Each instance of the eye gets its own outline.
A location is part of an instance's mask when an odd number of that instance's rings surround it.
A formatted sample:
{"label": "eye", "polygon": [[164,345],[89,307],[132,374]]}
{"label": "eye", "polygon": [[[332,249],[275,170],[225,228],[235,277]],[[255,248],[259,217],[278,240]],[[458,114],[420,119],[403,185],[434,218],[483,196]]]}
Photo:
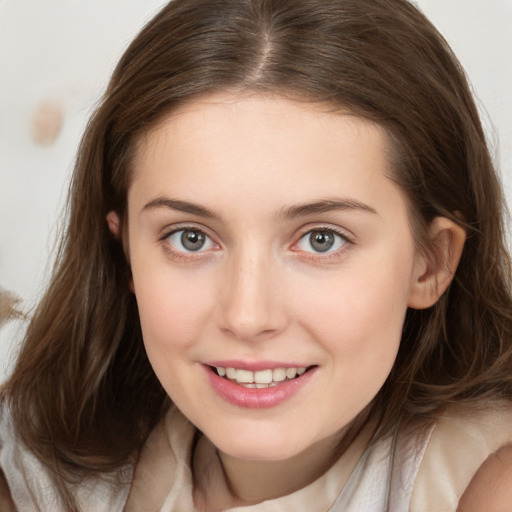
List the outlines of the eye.
{"label": "eye", "polygon": [[322,229],[318,229],[307,232],[303,235],[297,243],[297,247],[301,250],[306,252],[323,253],[327,253],[334,252],[342,248],[348,241],[344,236],[332,230]]}
{"label": "eye", "polygon": [[185,253],[205,251],[216,247],[216,244],[203,232],[197,229],[181,229],[170,234],[167,238],[169,245],[176,251]]}

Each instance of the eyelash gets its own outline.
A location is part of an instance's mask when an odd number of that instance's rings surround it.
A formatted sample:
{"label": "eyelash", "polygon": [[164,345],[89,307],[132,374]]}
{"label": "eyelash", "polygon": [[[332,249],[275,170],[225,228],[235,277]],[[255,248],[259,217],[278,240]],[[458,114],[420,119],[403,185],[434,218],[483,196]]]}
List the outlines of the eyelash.
{"label": "eyelash", "polygon": [[207,234],[205,230],[196,226],[178,226],[161,236],[158,241],[162,243],[165,250],[169,256],[178,261],[189,261],[205,255],[206,254],[211,253],[211,249],[201,250],[201,248],[196,251],[181,251],[174,248],[168,239],[177,233],[186,232],[194,232],[202,235],[212,244],[217,248],[220,245],[213,241],[212,237]]}
{"label": "eyelash", "polygon": [[[291,249],[294,252],[300,252],[303,254],[307,254],[306,258],[315,261],[328,261],[339,257],[348,250],[350,246],[354,244],[354,240],[345,233],[330,226],[314,226],[302,231],[297,241],[292,244]],[[180,261],[189,261],[212,253],[211,248],[204,250],[200,249],[196,251],[182,251],[175,249],[169,241],[170,237],[181,232],[195,232],[203,235],[209,242],[215,246],[214,250],[220,247],[204,229],[196,226],[178,226],[162,235],[159,239],[168,255],[174,259]],[[315,233],[328,233],[340,238],[343,242],[341,247],[333,251],[328,250],[324,252],[307,251],[294,249],[301,241]]]}
{"label": "eyelash", "polygon": [[344,254],[355,242],[346,232],[336,229],[330,226],[323,226],[315,226],[304,230],[301,234],[297,242],[294,243],[292,247],[296,246],[303,240],[315,233],[328,233],[340,238],[343,242],[341,247],[332,251],[329,250],[325,252],[305,251],[300,251],[304,254],[308,254],[307,258],[314,261],[327,261],[338,258]]}

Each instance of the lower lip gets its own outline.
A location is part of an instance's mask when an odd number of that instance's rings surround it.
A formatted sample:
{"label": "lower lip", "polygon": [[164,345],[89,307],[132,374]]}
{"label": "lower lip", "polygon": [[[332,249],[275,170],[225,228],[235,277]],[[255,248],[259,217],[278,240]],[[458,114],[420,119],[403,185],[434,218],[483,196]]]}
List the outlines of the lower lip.
{"label": "lower lip", "polygon": [[267,388],[246,388],[230,381],[217,375],[209,366],[204,365],[211,385],[218,395],[233,405],[244,408],[257,409],[269,408],[274,407],[284,402],[293,396],[310,381],[316,371],[316,367],[312,368],[299,377],[292,380],[283,381],[275,386]]}

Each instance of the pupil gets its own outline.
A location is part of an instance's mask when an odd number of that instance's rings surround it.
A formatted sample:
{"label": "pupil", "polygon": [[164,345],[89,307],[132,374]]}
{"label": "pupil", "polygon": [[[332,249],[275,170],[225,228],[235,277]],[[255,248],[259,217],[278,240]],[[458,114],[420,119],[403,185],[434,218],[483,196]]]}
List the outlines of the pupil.
{"label": "pupil", "polygon": [[201,232],[195,231],[184,231],[181,237],[182,244],[187,250],[194,251],[201,249],[205,242],[205,236]]}
{"label": "pupil", "polygon": [[334,236],[328,232],[323,231],[321,232],[313,232],[310,236],[310,241],[311,245],[316,251],[320,252],[324,252],[330,249],[334,244]]}

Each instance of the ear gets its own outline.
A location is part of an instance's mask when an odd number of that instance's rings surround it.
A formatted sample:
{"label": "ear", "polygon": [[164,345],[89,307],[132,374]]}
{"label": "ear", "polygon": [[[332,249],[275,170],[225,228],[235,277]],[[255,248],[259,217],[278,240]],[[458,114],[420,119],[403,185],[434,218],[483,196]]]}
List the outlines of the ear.
{"label": "ear", "polygon": [[[107,223],[110,231],[116,239],[119,239],[121,230],[120,227],[120,219],[118,214],[114,211],[110,211],[106,217]],[[135,293],[134,282],[131,276],[128,283],[129,288],[132,293]],[[123,247],[129,263],[128,252],[125,239],[123,239]]]}
{"label": "ear", "polygon": [[415,264],[413,279],[409,296],[408,306],[415,309],[425,309],[436,303],[449,286],[453,278],[460,259],[466,238],[466,231],[456,223],[445,217],[436,217],[429,226],[429,250],[424,255],[419,255]]}
{"label": "ear", "polygon": [[110,211],[107,215],[106,218],[108,226],[110,231],[114,236],[117,240],[120,236],[120,219],[118,214],[114,211]]}

